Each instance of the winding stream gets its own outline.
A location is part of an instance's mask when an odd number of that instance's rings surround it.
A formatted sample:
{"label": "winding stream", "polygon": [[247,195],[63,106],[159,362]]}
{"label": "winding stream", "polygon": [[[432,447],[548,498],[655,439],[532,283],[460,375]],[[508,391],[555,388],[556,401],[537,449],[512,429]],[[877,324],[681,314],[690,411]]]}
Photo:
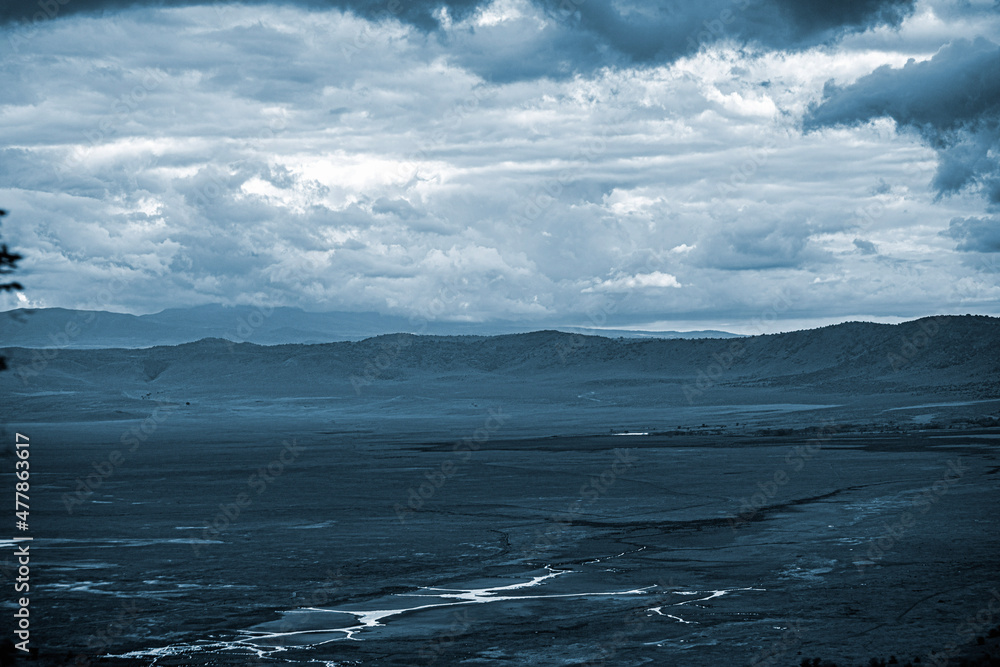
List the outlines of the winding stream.
{"label": "winding stream", "polygon": [[[649,595],[661,587],[655,584],[626,590],[590,591],[564,593],[544,592],[546,584],[558,578],[571,578],[575,571],[546,566],[542,574],[526,574],[523,581],[503,585],[460,588],[425,587],[411,593],[400,593],[359,603],[352,603],[335,607],[307,607],[279,612],[283,617],[241,631],[231,639],[210,639],[136,651],[112,657],[151,658],[150,666],[165,657],[203,654],[239,654],[282,660],[280,654],[293,649],[306,650],[339,641],[375,641],[381,632],[391,627],[398,629],[404,615],[415,621],[422,612],[469,605],[564,599],[595,599],[611,597],[636,597]],[[657,591],[686,597],[678,602],[651,607],[646,610],[649,616],[660,616],[684,624],[697,624],[680,616],[685,605],[697,605],[736,591],[760,591],[764,589],[746,587],[703,591],[691,590]]]}

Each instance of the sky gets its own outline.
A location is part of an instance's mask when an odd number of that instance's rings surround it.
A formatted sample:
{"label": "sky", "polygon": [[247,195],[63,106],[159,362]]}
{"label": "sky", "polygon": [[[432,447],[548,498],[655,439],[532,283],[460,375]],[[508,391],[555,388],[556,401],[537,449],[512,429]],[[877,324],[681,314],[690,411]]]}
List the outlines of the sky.
{"label": "sky", "polygon": [[626,0],[296,0],[239,4],[183,1],[12,0],[0,12],[0,206],[10,211],[2,227],[3,240],[26,257],[17,276],[26,291],[3,296],[0,307],[69,307],[141,313],[209,303],[294,306],[313,311],[367,311],[454,321],[508,321],[668,329],[717,328],[750,333],[764,321],[792,327],[854,320],[897,321],[946,312],[1000,315],[1000,0],[724,0],[637,2]]}

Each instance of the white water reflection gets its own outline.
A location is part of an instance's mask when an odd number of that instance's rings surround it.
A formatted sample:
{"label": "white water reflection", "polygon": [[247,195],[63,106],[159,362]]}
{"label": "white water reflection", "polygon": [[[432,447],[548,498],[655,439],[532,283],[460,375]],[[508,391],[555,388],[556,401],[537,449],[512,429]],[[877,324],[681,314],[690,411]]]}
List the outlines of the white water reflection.
{"label": "white water reflection", "polygon": [[393,602],[402,603],[401,598],[430,598],[440,602],[428,604],[403,604],[382,609],[355,609],[344,606],[335,609],[317,608],[306,608],[286,613],[286,618],[274,623],[264,624],[260,627],[278,625],[297,625],[294,615],[312,615],[300,621],[304,623],[316,622],[317,615],[327,614],[335,618],[354,617],[355,623],[346,626],[322,623],[325,627],[281,632],[247,631],[255,635],[245,641],[263,645],[274,640],[280,640],[284,643],[297,643],[305,640],[308,645],[319,645],[340,639],[360,640],[359,633],[385,625],[384,621],[403,614],[462,605],[565,598],[582,598],[644,594],[656,586],[650,586],[622,591],[527,595],[510,593],[536,587],[561,575],[569,574],[571,570],[556,570],[547,566],[545,574],[534,576],[528,581],[505,585],[476,588],[448,588],[428,587],[414,593],[397,594]]}
{"label": "white water reflection", "polygon": [[[354,603],[331,608],[309,607],[282,612],[282,619],[261,624],[244,631],[231,640],[207,640],[188,644],[136,651],[113,657],[154,658],[152,665],[160,658],[179,655],[239,653],[280,660],[283,652],[313,648],[339,641],[362,641],[374,639],[381,629],[387,629],[397,617],[447,608],[478,604],[566,599],[589,599],[626,596],[645,596],[658,587],[653,585],[623,590],[558,593],[545,593],[538,589],[554,579],[573,574],[572,570],[547,567],[543,573],[528,576],[528,580],[508,584],[462,588],[427,587],[411,593],[400,593],[362,603]],[[697,597],[652,608],[648,611],[684,624],[697,623],[678,616],[683,605],[699,605],[735,591],[758,591],[762,589],[748,587],[702,591],[670,591],[674,594]],[[666,608],[676,613],[667,613]]]}
{"label": "white water reflection", "polygon": [[[766,589],[747,587],[742,588],[720,589],[705,591],[673,591],[674,594],[681,595],[704,595],[704,596],[683,601],[651,608],[647,610],[661,616],[669,618],[683,624],[698,624],[698,622],[685,619],[677,615],[663,611],[665,607],[679,607],[690,604],[698,606],[703,606],[696,603],[704,602],[721,597],[727,594],[738,591],[765,591]],[[672,637],[658,641],[645,643],[645,645],[656,646],[660,646],[665,643],[675,641]]]}

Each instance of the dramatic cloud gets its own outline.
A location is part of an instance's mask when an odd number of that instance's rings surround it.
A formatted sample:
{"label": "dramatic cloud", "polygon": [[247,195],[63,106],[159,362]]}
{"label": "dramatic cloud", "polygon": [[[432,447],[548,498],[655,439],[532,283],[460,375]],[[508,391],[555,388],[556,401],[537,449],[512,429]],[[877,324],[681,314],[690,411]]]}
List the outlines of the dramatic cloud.
{"label": "dramatic cloud", "polygon": [[823,102],[811,109],[806,122],[807,127],[852,123],[880,116],[890,116],[902,125],[909,125],[922,130],[937,132],[959,129],[986,118],[995,117],[1000,111],[1000,46],[980,37],[973,42],[961,40],[945,46],[929,60],[920,62],[911,59],[901,68],[883,66],[849,86],[839,87],[831,82],[825,87]]}
{"label": "dramatic cloud", "polygon": [[[2,28],[4,106],[0,106],[0,202],[9,211],[4,238],[24,254],[26,297],[34,305],[106,308],[142,312],[207,302],[288,304],[314,310],[367,310],[440,319],[622,324],[676,320],[707,329],[773,311],[795,322],[996,310],[997,288],[973,260],[996,245],[979,195],[989,189],[991,149],[965,160],[959,148],[989,134],[990,107],[979,101],[942,105],[928,88],[986,72],[1000,31],[976,8],[928,3],[805,3],[720,0],[682,6],[586,2],[575,5],[500,0],[480,5],[407,4],[414,14],[378,15],[387,5],[351,5],[348,11],[296,4],[207,5],[94,12]],[[944,157],[975,169],[943,199],[927,186],[935,169],[957,174]],[[917,75],[878,97],[901,72],[923,72],[953,60],[952,75]],[[953,32],[969,30],[970,15],[991,40],[954,41]],[[986,76],[980,88],[992,96],[995,82]]]}
{"label": "dramatic cloud", "polygon": [[[373,0],[288,0],[288,2],[270,4],[287,4],[315,10],[330,9],[352,12],[361,17],[380,20],[388,18],[395,18],[426,30],[439,27],[442,9],[454,17],[465,17],[480,4],[480,0]],[[140,7],[180,7],[196,5],[216,6],[224,9],[233,3],[196,0],[9,0],[0,7],[0,23],[23,23],[43,21],[80,13],[87,14],[107,14],[129,8]],[[251,0],[243,4],[254,5],[269,4],[267,0]]]}
{"label": "dramatic cloud", "polygon": [[995,217],[985,218],[970,218],[955,218],[950,223],[948,233],[951,237],[959,241],[958,249],[965,251],[971,251],[987,253],[1000,253],[1000,218]]}
{"label": "dramatic cloud", "polygon": [[606,291],[611,292],[630,292],[638,288],[661,287],[680,288],[680,284],[674,276],[657,271],[647,274],[625,275],[621,274],[606,280],[597,280],[593,286],[583,289],[582,292]]}
{"label": "dramatic cloud", "polygon": [[[846,33],[858,33],[877,26],[897,26],[913,9],[914,0],[859,0],[839,2],[812,0],[705,0],[696,3],[667,0],[656,2],[613,2],[609,0],[551,0],[487,2],[480,0],[281,0],[269,4],[296,6],[314,11],[333,9],[378,22],[399,20],[460,49],[463,64],[481,75],[497,82],[544,76],[561,77],[607,65],[635,63],[666,64],[723,39],[781,49],[805,48],[830,41]],[[204,5],[224,13],[232,6],[225,3],[190,0],[11,0],[0,7],[0,22],[23,27],[74,14],[106,15],[126,8]],[[261,5],[269,0],[250,0],[248,4]],[[449,30],[459,24],[463,30]]]}
{"label": "dramatic cloud", "polygon": [[627,2],[592,2],[588,0],[550,0],[552,14],[578,23],[581,28],[599,36],[602,43],[637,62],[652,61],[662,62],[693,53],[701,46],[725,38],[777,48],[796,48],[820,43],[849,31],[861,31],[876,25],[897,25],[913,8],[912,0],[863,0],[856,2],[824,2],[817,0],[705,0],[695,3],[673,1],[661,3]]}
{"label": "dramatic cloud", "polygon": [[[910,128],[920,133],[938,153],[939,161],[932,185],[942,194],[952,194],[967,188],[981,193],[991,205],[1000,204],[1000,46],[984,37],[973,41],[959,40],[944,47],[929,60],[918,62],[910,59],[902,68],[883,66],[849,86],[838,86],[830,82],[825,88],[822,102],[810,109],[804,123],[807,129],[857,123],[885,116],[891,117],[900,126]],[[992,247],[988,240],[978,244],[967,239],[967,235],[981,232],[988,237],[996,236],[982,219],[973,224],[960,225],[963,249]]]}

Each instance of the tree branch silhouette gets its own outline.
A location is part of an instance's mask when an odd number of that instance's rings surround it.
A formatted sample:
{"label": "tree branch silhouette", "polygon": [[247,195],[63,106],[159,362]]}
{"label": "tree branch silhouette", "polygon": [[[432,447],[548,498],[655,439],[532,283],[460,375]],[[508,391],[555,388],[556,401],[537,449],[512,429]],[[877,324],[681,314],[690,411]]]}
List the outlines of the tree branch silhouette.
{"label": "tree branch silhouette", "polygon": [[[5,243],[0,243],[0,276],[11,274],[17,269],[17,263],[24,257],[17,253],[11,252]],[[23,290],[23,286],[19,283],[15,281],[4,283],[0,283],[0,291],[10,291]],[[0,355],[0,371],[6,370],[8,367],[4,358]],[[5,216],[7,212],[0,209],[0,217]]]}

